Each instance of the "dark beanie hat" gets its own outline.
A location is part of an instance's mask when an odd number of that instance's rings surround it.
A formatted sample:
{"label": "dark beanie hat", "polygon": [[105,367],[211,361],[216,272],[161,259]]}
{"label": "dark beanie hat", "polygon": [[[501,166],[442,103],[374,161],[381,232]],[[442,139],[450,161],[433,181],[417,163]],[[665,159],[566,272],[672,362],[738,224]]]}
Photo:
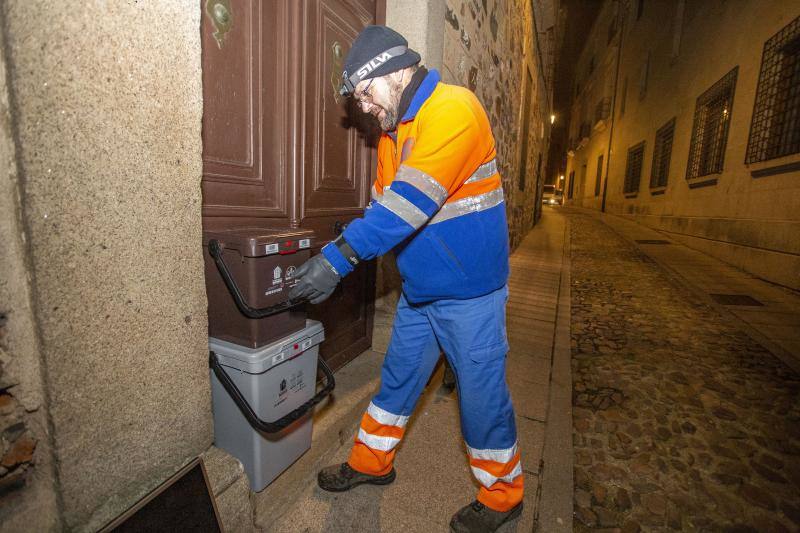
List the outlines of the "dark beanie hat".
{"label": "dark beanie hat", "polygon": [[357,84],[363,80],[383,76],[390,73],[419,63],[421,59],[419,54],[408,47],[408,42],[403,36],[386,26],[371,25],[365,27],[356,38],[346,57],[342,74],[343,84],[340,90],[341,95],[348,95],[352,94]]}

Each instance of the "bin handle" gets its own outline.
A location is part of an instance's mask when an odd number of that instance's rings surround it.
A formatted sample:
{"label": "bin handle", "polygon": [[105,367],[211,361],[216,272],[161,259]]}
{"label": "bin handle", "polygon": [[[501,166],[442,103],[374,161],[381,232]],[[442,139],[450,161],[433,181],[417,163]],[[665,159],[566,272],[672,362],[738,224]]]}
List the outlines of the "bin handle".
{"label": "bin handle", "polygon": [[209,351],[209,365],[225,389],[234,401],[250,424],[257,430],[267,433],[275,433],[284,429],[303,416],[332,392],[335,387],[335,379],[333,373],[321,356],[318,359],[319,365],[325,375],[327,381],[326,385],[309,400],[294,410],[273,422],[267,422],[259,418],[238,388],[223,368],[214,352]]}
{"label": "bin handle", "polygon": [[209,252],[214,260],[226,286],[231,294],[239,310],[247,317],[253,319],[264,318],[297,306],[306,302],[303,300],[287,300],[278,304],[264,308],[254,308],[248,305],[243,296],[238,286],[232,276],[222,256],[222,247],[217,239],[211,239],[208,244]]}

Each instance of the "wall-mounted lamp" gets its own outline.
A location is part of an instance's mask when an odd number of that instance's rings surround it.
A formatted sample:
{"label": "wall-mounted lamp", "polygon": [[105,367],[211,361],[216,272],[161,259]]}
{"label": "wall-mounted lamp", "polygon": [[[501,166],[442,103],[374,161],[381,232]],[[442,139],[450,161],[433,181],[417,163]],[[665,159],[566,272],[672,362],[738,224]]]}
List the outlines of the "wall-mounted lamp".
{"label": "wall-mounted lamp", "polygon": [[556,115],[555,114],[551,114],[550,119],[550,123],[553,124],[554,124],[556,117]]}

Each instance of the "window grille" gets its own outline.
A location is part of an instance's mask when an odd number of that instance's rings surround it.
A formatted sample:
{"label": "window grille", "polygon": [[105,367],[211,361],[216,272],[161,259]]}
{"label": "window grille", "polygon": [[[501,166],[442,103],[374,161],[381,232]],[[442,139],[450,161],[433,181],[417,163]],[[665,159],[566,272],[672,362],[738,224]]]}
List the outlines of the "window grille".
{"label": "window grille", "polygon": [[749,164],[794,154],[800,152],[800,16],[765,42],[745,162]]}
{"label": "window grille", "polygon": [[738,65],[697,98],[693,124],[686,178],[688,179],[722,172],[724,159],[738,70]]}
{"label": "window grille", "polygon": [[600,155],[598,158],[597,167],[596,177],[595,190],[595,197],[599,196],[600,192],[601,185],[602,173],[603,162],[604,156]]}
{"label": "window grille", "polygon": [[673,118],[659,129],[656,133],[650,182],[650,188],[661,187],[665,187],[668,182],[669,169],[674,136],[675,118]]}
{"label": "window grille", "polygon": [[624,187],[624,193],[627,194],[638,192],[642,169],[644,156],[645,142],[642,142],[628,149]]}

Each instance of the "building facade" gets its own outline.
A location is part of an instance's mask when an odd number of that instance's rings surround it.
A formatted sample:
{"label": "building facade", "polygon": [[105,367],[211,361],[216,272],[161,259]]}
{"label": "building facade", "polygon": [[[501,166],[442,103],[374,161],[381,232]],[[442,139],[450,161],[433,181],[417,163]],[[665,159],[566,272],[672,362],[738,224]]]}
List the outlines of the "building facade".
{"label": "building facade", "polygon": [[793,289],[800,289],[800,62],[800,9],[794,4],[777,0],[728,2],[715,0],[705,2],[648,0],[606,0],[603,5],[579,59],[570,116],[568,161],[564,187],[568,204],[626,216],[661,231],[677,241],[710,254],[762,278]]}

